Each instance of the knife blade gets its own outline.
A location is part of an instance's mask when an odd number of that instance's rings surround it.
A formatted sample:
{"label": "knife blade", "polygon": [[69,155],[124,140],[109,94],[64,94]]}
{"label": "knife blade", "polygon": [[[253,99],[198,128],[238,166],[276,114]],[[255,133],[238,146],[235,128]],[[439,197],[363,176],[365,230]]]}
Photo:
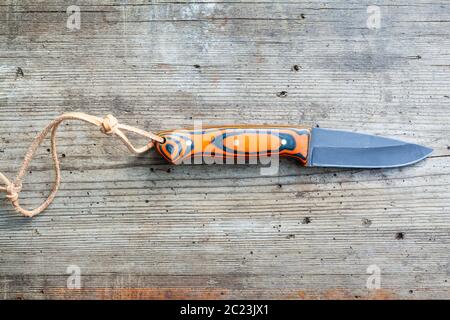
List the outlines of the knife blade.
{"label": "knife blade", "polygon": [[413,143],[404,142],[399,140],[366,134],[318,128],[313,128],[311,136],[310,150],[308,166],[331,167],[372,168],[387,168],[405,166],[415,163],[425,158],[432,153],[433,149]]}

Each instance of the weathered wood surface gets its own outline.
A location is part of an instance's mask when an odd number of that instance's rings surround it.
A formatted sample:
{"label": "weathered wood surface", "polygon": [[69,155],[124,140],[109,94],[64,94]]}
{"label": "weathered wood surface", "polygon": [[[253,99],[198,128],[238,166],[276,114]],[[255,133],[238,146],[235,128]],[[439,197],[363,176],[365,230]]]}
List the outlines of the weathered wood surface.
{"label": "weathered wood surface", "polygon": [[[3,298],[401,298],[449,298],[450,192],[450,4],[445,1],[377,1],[381,14],[380,29],[367,29],[367,1],[235,2],[190,3],[135,1],[3,1],[0,5],[0,170],[12,177],[32,139],[52,118],[66,111],[82,111],[101,116],[111,112],[124,123],[154,130],[191,126],[194,119],[208,124],[251,123],[301,124],[355,130],[417,142],[436,149],[431,159],[401,169],[375,170],[306,169],[284,160],[278,176],[261,176],[258,166],[170,166],[155,153],[141,157],[130,156],[124,146],[86,125],[71,122],[58,133],[63,170],[63,185],[53,205],[43,214],[33,219],[19,217],[4,200],[0,208],[0,291]],[[34,162],[21,195],[22,203],[31,206],[40,203],[53,178],[46,145]],[[81,30],[68,30],[66,8],[75,3],[81,10]],[[366,289],[368,265],[377,265],[381,270],[381,290]],[[76,264],[81,270],[81,289],[67,289],[67,266]]]}

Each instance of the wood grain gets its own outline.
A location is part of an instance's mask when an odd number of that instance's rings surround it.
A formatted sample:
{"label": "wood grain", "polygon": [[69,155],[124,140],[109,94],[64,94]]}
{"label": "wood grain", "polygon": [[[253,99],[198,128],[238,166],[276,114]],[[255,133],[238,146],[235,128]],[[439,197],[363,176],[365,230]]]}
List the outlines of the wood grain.
{"label": "wood grain", "polygon": [[[450,190],[450,5],[443,1],[404,0],[398,5],[386,0],[377,2],[381,13],[381,29],[370,30],[366,27],[368,1],[285,2],[249,2],[77,1],[81,11],[81,29],[72,31],[66,27],[66,1],[4,1],[0,7],[0,170],[12,177],[34,135],[56,116],[67,111],[81,111],[101,116],[112,112],[121,122],[155,131],[192,126],[195,119],[209,125],[232,124],[281,124],[329,127],[382,135],[431,146],[435,151],[431,158],[407,168],[383,170],[355,170],[302,168],[293,161],[283,160],[277,176],[261,176],[259,166],[170,166],[155,153],[140,157],[130,156],[125,148],[89,126],[72,122],[62,128],[58,137],[63,170],[61,191],[47,212],[31,220],[17,216],[5,200],[0,207],[0,293],[2,298],[132,298],[237,298],[342,299],[449,298]],[[45,145],[33,164],[21,195],[22,203],[32,206],[40,202],[52,180],[49,154]],[[381,270],[381,290],[366,289],[367,267],[376,264]],[[81,267],[81,289],[67,289],[67,266]]]}

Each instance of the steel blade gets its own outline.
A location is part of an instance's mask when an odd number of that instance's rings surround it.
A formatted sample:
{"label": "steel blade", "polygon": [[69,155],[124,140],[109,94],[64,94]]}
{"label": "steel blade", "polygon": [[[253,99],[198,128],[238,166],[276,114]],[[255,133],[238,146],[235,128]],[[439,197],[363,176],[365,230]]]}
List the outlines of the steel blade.
{"label": "steel blade", "polygon": [[313,128],[312,131],[308,159],[308,166],[329,167],[375,168],[384,168],[397,167],[409,165],[419,161],[427,157],[433,150],[429,148],[416,144],[409,143],[394,139],[365,134],[336,130],[317,128]]}

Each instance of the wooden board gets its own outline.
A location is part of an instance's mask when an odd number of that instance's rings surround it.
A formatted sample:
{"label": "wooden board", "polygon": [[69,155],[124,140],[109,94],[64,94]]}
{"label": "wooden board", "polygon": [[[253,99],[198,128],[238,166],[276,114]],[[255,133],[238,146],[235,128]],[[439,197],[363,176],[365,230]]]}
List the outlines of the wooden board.
{"label": "wooden board", "polygon": [[[405,0],[397,5],[387,0],[377,1],[381,19],[379,29],[367,27],[367,19],[374,16],[369,1],[234,2],[76,1],[81,13],[80,30],[67,29],[66,1],[3,1],[0,8],[0,171],[13,177],[32,138],[53,118],[66,111],[80,111],[100,116],[112,112],[121,122],[154,131],[191,126],[196,119],[206,124],[279,124],[319,126],[378,134],[434,147],[433,157],[410,167],[385,170],[314,169],[298,167],[294,161],[283,161],[277,176],[261,176],[259,166],[170,166],[155,153],[135,158],[120,143],[89,126],[71,121],[60,130],[58,139],[63,171],[61,189],[53,204],[41,215],[30,220],[17,215],[5,199],[0,205],[0,292],[2,298],[95,298],[239,298],[340,299],[449,298],[450,192],[450,4],[444,1]],[[53,179],[47,144],[33,163],[20,198],[23,204],[31,207],[41,202]],[[366,285],[372,264],[380,269],[381,288],[369,290]],[[80,288],[67,287],[69,265],[79,266],[81,273]]]}

